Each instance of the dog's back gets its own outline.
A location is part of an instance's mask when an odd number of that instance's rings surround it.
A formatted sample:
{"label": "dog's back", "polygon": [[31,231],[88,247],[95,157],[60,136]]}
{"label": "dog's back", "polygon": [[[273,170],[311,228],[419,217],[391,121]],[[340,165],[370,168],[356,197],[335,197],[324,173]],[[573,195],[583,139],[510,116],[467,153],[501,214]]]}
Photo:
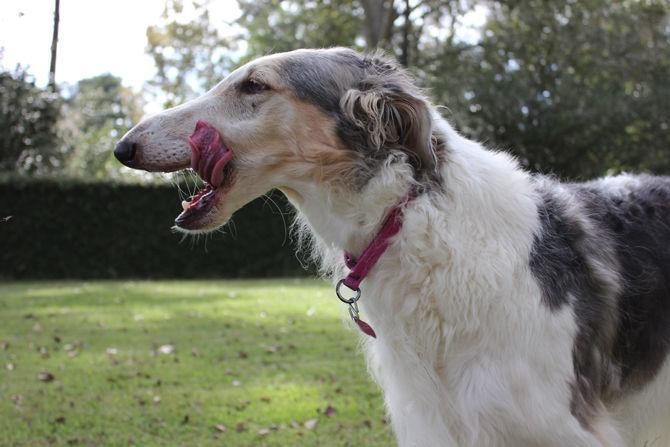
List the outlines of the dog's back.
{"label": "dog's back", "polygon": [[538,176],[536,185],[541,198],[539,209],[541,231],[536,237],[531,260],[531,269],[541,285],[545,302],[554,310],[571,305],[579,330],[573,351],[576,381],[573,385],[573,404],[576,417],[588,421],[602,402],[612,409],[653,382],[664,381],[663,389],[669,387],[668,367],[664,367],[670,348],[670,177],[638,176],[623,175],[585,183],[561,184]]}
{"label": "dog's back", "polygon": [[599,222],[613,245],[619,264],[619,273],[621,277],[621,291],[618,298],[619,322],[616,340],[613,347],[614,358],[621,367],[621,384],[637,387],[645,384],[659,371],[670,349],[670,177],[639,176],[633,177],[624,176],[623,185],[617,186],[616,179],[591,182],[575,187],[582,198],[593,220]]}

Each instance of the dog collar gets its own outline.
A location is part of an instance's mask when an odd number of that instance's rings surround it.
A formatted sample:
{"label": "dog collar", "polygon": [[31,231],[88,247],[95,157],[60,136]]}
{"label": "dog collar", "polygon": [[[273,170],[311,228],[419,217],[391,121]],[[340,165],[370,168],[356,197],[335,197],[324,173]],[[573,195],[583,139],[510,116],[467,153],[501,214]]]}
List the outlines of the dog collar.
{"label": "dog collar", "polygon": [[[348,305],[349,313],[352,319],[358,326],[363,333],[376,339],[376,333],[369,324],[360,319],[357,303],[361,296],[360,284],[365,278],[389,246],[391,238],[402,229],[404,206],[418,196],[417,188],[412,188],[408,194],[395,206],[391,210],[387,216],[380,230],[370,243],[363,251],[359,259],[355,259],[350,253],[344,252],[345,265],[350,269],[350,273],[336,284],[336,294],[341,301]],[[345,298],[340,292],[343,285],[355,293],[354,297]]]}

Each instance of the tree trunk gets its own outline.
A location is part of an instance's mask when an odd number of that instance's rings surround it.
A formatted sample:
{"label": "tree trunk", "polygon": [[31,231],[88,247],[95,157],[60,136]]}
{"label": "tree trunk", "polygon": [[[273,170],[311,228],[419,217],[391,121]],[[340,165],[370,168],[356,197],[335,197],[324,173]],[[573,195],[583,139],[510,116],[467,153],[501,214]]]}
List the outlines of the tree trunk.
{"label": "tree trunk", "polygon": [[55,78],[56,70],[57,48],[58,40],[59,22],[60,18],[59,14],[60,4],[60,0],[55,0],[54,18],[53,27],[53,31],[51,49],[51,55],[49,75],[49,87],[52,91],[56,91],[56,83]]}
{"label": "tree trunk", "polygon": [[405,5],[403,13],[404,22],[403,26],[401,48],[399,59],[400,64],[405,67],[409,67],[410,59],[409,53],[410,43],[410,37],[411,25],[410,16],[412,11],[409,0],[405,0]]}
{"label": "tree trunk", "polygon": [[393,0],[363,0],[362,3],[364,11],[365,21],[365,31],[366,46],[369,50],[384,46],[390,42],[393,28],[393,23],[398,15]]}

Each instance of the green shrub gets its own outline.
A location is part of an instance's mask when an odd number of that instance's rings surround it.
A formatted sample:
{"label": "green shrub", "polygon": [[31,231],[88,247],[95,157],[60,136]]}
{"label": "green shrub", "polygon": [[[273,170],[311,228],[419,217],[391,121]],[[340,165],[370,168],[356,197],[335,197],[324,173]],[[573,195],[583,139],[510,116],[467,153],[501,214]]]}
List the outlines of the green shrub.
{"label": "green shrub", "polygon": [[[174,187],[51,181],[14,181],[0,181],[0,277],[11,279],[111,278],[214,278],[296,276],[305,274],[286,235],[287,230],[279,211],[260,198],[236,213],[232,225],[227,226],[224,234],[219,233],[197,240],[173,232],[171,225],[179,209],[180,200]],[[284,212],[289,208],[285,199],[276,193],[273,198]]]}

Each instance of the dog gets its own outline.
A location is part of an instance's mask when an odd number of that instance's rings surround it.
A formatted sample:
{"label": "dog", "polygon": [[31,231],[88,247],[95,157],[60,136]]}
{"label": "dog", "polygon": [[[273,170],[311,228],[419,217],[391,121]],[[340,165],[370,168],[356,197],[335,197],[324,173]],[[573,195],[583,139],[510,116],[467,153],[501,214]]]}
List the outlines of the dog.
{"label": "dog", "polygon": [[[187,233],[207,232],[224,225],[236,210],[273,188],[281,190],[296,209],[298,233],[311,239],[313,256],[335,281],[351,273],[342,255],[363,256],[371,242],[382,236],[385,246],[359,287],[360,301],[343,296],[360,326],[364,317],[373,337],[361,336],[370,372],[382,388],[393,431],[400,446],[519,447],[577,447],[670,446],[670,178],[626,174],[582,183],[561,183],[554,178],[528,173],[507,153],[489,150],[457,133],[398,64],[380,54],[363,54],[344,48],[296,51],[266,56],[238,68],[205,95],[141,121],[118,142],[114,155],[129,168],[166,172],[192,167],[209,185],[188,202],[175,224]],[[393,235],[385,235],[390,212],[400,216]]]}

